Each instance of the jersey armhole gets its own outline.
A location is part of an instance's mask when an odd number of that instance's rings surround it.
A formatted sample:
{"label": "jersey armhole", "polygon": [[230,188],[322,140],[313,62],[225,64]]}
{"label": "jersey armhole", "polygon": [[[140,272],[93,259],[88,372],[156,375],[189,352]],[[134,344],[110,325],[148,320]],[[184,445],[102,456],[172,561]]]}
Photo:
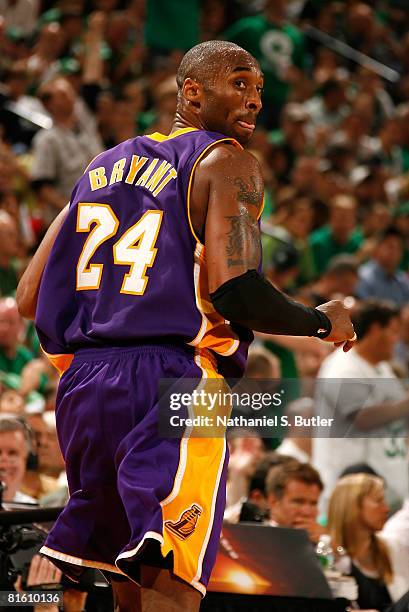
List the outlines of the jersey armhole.
{"label": "jersey armhole", "polygon": [[[243,148],[235,139],[231,138],[224,138],[213,142],[206,146],[196,159],[190,172],[187,189],[186,198],[187,213],[189,225],[191,232],[197,243],[203,247],[204,245],[197,235],[194,229],[191,218],[190,209],[191,192],[194,175],[196,168],[198,164],[203,158],[208,151],[215,146],[222,143],[231,143],[238,148],[243,149]],[[195,152],[191,155],[193,156]]]}

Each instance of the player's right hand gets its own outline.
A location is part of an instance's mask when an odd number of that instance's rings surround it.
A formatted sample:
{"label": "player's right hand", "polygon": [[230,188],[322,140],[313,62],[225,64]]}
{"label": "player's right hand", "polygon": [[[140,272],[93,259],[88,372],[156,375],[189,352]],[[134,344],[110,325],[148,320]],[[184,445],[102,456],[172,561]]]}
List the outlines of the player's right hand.
{"label": "player's right hand", "polygon": [[343,350],[346,352],[350,350],[356,341],[356,335],[351,321],[349,309],[345,307],[342,301],[338,300],[333,300],[318,306],[317,309],[324,313],[330,319],[332,326],[331,333],[323,341],[334,343],[336,347],[343,345]]}

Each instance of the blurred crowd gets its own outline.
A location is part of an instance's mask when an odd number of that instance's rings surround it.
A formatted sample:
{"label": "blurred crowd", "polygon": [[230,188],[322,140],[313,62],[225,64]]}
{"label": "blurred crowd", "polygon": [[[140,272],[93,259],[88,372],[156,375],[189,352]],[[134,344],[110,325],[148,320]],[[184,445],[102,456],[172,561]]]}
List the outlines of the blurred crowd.
{"label": "blurred crowd", "polygon": [[[265,205],[262,218],[264,272],[272,283],[310,307],[335,298],[343,300],[352,310],[359,343],[348,356],[313,338],[257,336],[246,374],[252,378],[288,379],[286,414],[314,415],[317,396],[331,405],[331,394],[315,383],[316,379],[349,378],[388,380],[369,401],[369,412],[347,397],[340,409],[362,435],[349,440],[313,439],[311,428],[267,441],[246,432],[232,439],[227,519],[236,520],[249,509],[241,501],[257,498],[255,515],[280,524],[265,499],[277,489],[266,467],[267,456],[274,462],[280,452],[308,465],[312,461],[320,474],[307,476],[307,482],[322,494],[321,515],[327,516],[328,503],[343,470],[351,464],[366,464],[375,474],[378,498],[380,482],[387,483],[386,497],[393,510],[399,509],[409,495],[407,447],[409,352],[409,11],[405,0],[188,0],[0,0],[0,416],[0,477],[7,482],[4,501],[60,505],[67,495],[63,461],[58,447],[54,411],[58,377],[41,352],[33,325],[21,319],[14,298],[18,280],[51,222],[67,202],[77,179],[99,151],[142,133],[169,133],[176,104],[176,70],[184,51],[200,41],[218,38],[235,42],[256,56],[265,75],[264,104],[250,149],[260,163],[265,181]],[[377,557],[384,576],[392,575],[381,549]],[[368,430],[380,436],[366,438]],[[262,473],[255,488],[250,484]]]}

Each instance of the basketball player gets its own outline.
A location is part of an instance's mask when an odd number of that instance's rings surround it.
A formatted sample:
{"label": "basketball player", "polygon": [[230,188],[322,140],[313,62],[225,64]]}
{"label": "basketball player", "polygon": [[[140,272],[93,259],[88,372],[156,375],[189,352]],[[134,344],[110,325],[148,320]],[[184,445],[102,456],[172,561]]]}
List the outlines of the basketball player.
{"label": "basketball player", "polygon": [[56,407],[59,439],[66,462],[71,497],[41,551],[74,580],[86,566],[99,568],[111,577],[119,610],[197,611],[215,561],[224,510],[227,452],[225,438],[208,439],[185,436],[179,440],[158,437],[157,381],[161,378],[200,378],[239,375],[243,370],[252,329],[264,332],[314,336],[351,348],[354,334],[349,315],[340,302],[329,302],[314,310],[295,303],[279,292],[259,274],[260,254],[259,218],[263,200],[263,182],[257,161],[241,147],[250,141],[261,106],[263,77],[256,59],[231,42],[211,41],[196,46],[183,57],[178,73],[178,106],[171,134],[167,136],[158,133],[131,139],[96,157],[76,184],[68,209],[54,222],[19,285],[18,300],[22,314],[34,316],[42,346],[62,373]]}

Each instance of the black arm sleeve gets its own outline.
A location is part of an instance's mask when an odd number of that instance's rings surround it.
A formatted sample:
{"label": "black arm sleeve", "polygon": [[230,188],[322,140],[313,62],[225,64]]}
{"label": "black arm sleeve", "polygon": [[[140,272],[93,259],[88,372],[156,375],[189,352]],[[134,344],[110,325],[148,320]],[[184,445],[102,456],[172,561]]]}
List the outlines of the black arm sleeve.
{"label": "black arm sleeve", "polygon": [[296,302],[278,290],[255,270],[250,270],[245,273],[226,282],[210,295],[213,306],[224,318],[232,322],[241,324],[253,330],[266,333],[299,336],[315,336],[323,339],[330,334],[332,326],[330,321],[324,313]]}

